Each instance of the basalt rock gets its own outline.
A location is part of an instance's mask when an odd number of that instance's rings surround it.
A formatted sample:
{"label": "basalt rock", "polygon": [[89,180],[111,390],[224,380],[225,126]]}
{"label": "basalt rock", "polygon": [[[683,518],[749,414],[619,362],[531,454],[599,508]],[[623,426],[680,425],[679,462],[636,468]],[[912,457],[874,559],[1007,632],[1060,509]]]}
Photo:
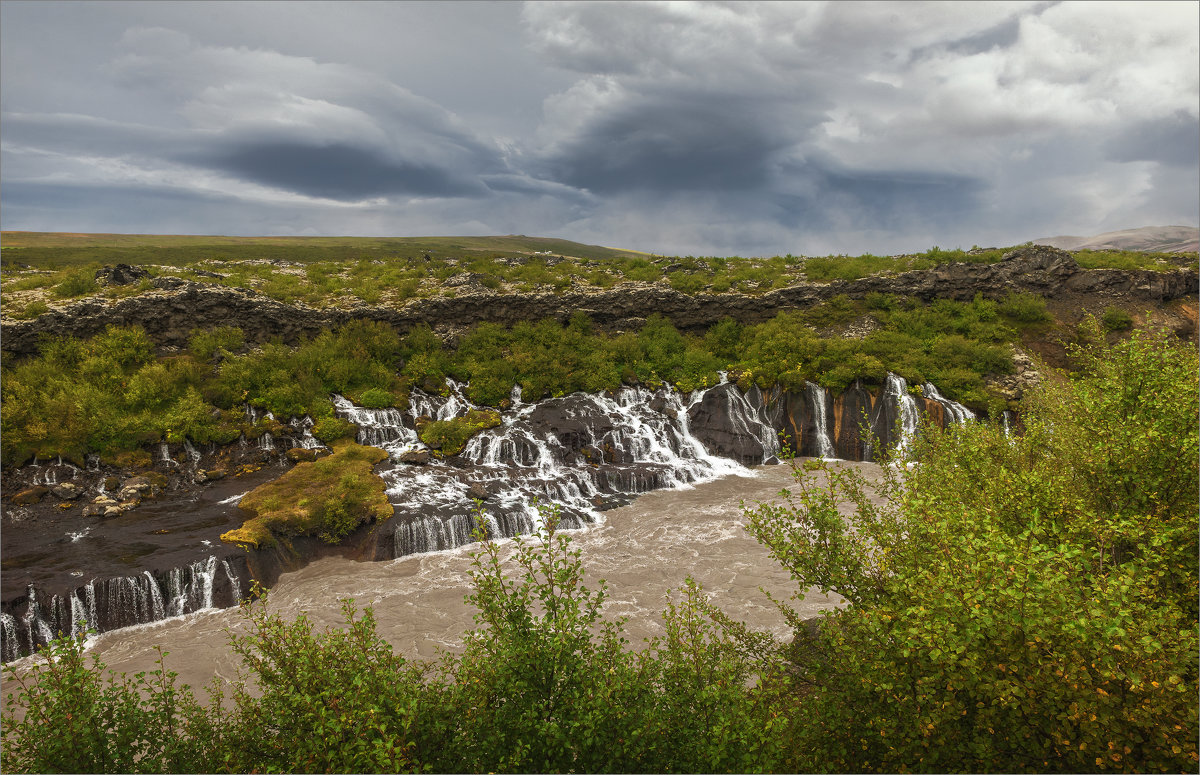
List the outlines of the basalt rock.
{"label": "basalt rock", "polygon": [[19,506],[30,505],[40,502],[50,491],[49,487],[41,486],[35,486],[23,490],[12,497],[12,503]]}
{"label": "basalt rock", "polygon": [[51,490],[55,497],[65,500],[73,500],[79,498],[83,493],[82,488],[75,484],[68,482],[54,485]]}
{"label": "basalt rock", "polygon": [[106,266],[96,271],[94,277],[97,282],[103,285],[127,285],[139,282],[141,279],[150,277],[149,271],[141,267],[124,264],[118,264],[114,266]]}
{"label": "basalt rock", "polygon": [[379,320],[404,333],[423,321],[445,334],[485,322],[507,325],[550,317],[564,322],[576,311],[586,312],[602,331],[630,330],[644,322],[648,309],[662,314],[682,331],[701,331],[728,316],[747,325],[767,321],[781,311],[807,308],[839,294],[859,299],[870,293],[884,293],[930,300],[943,297],[967,302],[977,294],[998,299],[1012,292],[1034,293],[1050,298],[1084,294],[1158,302],[1195,297],[1200,290],[1200,279],[1195,271],[1083,270],[1067,252],[1044,246],[1027,246],[1008,252],[999,264],[956,263],[918,271],[822,284],[800,283],[754,296],[735,293],[683,294],[664,283],[625,283],[610,289],[576,289],[561,293],[460,293],[456,296],[412,299],[397,307],[314,308],[304,304],[284,304],[252,291],[186,282],[182,286],[115,300],[92,297],[49,311],[32,320],[4,320],[0,332],[4,349],[18,355],[36,352],[41,334],[91,337],[110,325],[141,325],[159,346],[186,347],[191,330],[225,325],[241,327],[250,341],[264,343],[277,337],[290,344],[355,319]]}

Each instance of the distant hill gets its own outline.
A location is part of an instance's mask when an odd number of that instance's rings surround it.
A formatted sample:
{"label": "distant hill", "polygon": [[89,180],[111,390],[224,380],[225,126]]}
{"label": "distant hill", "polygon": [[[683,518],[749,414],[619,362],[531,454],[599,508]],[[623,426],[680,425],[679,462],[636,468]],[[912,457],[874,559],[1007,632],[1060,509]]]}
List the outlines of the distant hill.
{"label": "distant hill", "polygon": [[1200,228],[1183,226],[1155,226],[1109,232],[1089,237],[1073,236],[1042,237],[1032,241],[1036,244],[1046,245],[1066,250],[1128,250],[1150,252],[1194,252],[1200,250]]}
{"label": "distant hill", "polygon": [[549,254],[585,259],[602,259],[647,255],[638,251],[583,244],[561,239],[520,235],[486,236],[378,237],[302,237],[116,234],[48,232],[4,231],[0,235],[0,248],[22,251],[22,260],[27,262],[40,251],[52,251],[60,262],[70,263],[77,260],[123,261],[129,263],[144,263],[168,249],[181,258],[214,255],[227,258],[289,258],[293,260],[335,260],[349,256],[380,254],[407,257],[429,254],[442,256],[472,254]]}

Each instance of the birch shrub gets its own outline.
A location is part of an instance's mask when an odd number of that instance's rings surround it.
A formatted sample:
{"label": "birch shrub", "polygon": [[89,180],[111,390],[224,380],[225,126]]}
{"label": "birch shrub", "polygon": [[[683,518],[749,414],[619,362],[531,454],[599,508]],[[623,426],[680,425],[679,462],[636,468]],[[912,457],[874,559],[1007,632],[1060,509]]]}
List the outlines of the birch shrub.
{"label": "birch shrub", "polygon": [[[829,478],[820,486],[803,472],[787,506],[760,506],[750,514],[751,529],[804,589],[813,586],[845,596],[852,604],[823,620],[815,636],[799,635],[792,654],[806,699],[798,706],[795,745],[801,769],[843,771],[1186,771],[1197,767],[1197,375],[1197,350],[1160,331],[1140,331],[1119,344],[1106,345],[1094,320],[1092,345],[1072,351],[1080,370],[1070,379],[1060,375],[1028,403],[1025,435],[1012,439],[996,426],[973,424],[945,430],[925,427],[914,447],[916,467],[887,464],[878,504],[856,471],[816,464]],[[854,505],[848,516],[839,513],[838,502]]]}

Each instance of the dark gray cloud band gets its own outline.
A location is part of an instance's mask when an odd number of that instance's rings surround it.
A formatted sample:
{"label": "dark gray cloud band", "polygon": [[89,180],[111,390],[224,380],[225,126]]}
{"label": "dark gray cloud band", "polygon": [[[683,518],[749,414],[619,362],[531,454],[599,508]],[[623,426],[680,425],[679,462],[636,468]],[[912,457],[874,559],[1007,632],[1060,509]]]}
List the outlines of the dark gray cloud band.
{"label": "dark gray cloud band", "polygon": [[[911,250],[938,244],[1019,241],[1044,233],[1090,233],[1152,222],[1196,223],[1200,194],[1193,182],[1200,155],[1199,27],[1193,5],[957,4],[722,3],[692,4],[535,3],[486,7],[490,26],[503,19],[509,34],[488,38],[471,18],[482,6],[298,4],[282,29],[279,4],[223,3],[228,25],[211,25],[201,5],[98,2],[83,6],[51,2],[0,4],[0,122],[3,228],[160,232],[295,233],[299,227],[323,233],[545,233],[663,252],[726,253]],[[480,100],[481,86],[512,61],[528,83],[509,109],[501,94]],[[420,30],[425,17],[445,38],[443,46],[397,47],[391,39]],[[470,55],[455,50],[455,12],[470,35]],[[526,115],[535,88],[543,88],[541,115]],[[466,118],[444,106],[472,104],[488,105]],[[417,78],[443,62],[451,76]],[[418,80],[433,90],[423,95],[409,89]]]}

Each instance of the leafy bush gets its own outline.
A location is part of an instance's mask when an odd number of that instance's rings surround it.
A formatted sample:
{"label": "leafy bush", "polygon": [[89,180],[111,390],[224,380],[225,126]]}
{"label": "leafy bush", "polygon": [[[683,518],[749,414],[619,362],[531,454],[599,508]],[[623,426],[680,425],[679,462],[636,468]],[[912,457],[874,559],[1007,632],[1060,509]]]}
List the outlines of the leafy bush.
{"label": "leafy bush", "polygon": [[497,426],[502,422],[499,413],[491,410],[470,410],[466,415],[448,420],[430,422],[418,429],[421,441],[435,450],[443,458],[460,453],[470,438],[483,430]]}
{"label": "leafy bush", "polygon": [[52,289],[53,295],[59,298],[68,298],[82,296],[96,291],[98,286],[95,280],[95,272],[90,266],[78,269],[66,271],[58,282]]}
{"label": "leafy bush", "polygon": [[207,708],[195,701],[188,687],[176,687],[176,674],[164,668],[165,653],[160,650],[156,670],[130,677],[105,674],[104,665],[94,656],[90,668],[84,660],[84,641],[67,638],[53,641],[27,674],[7,664],[3,672],[20,690],[5,699],[6,723],[2,745],[6,772],[85,772],[140,773],[169,772],[217,772],[225,765],[219,754],[226,727],[221,721],[220,696],[215,692]]}
{"label": "leafy bush", "polygon": [[221,350],[231,353],[241,349],[244,344],[244,333],[239,327],[221,326],[206,331],[198,329],[193,330],[189,339],[189,351],[198,361],[208,362]]}
{"label": "leafy bush", "polygon": [[339,439],[348,438],[353,438],[357,432],[357,426],[343,419],[335,417],[324,417],[315,422],[311,431],[314,436],[323,443],[328,445]]}
{"label": "leafy bush", "polygon": [[1046,308],[1045,301],[1042,297],[1033,294],[1023,293],[1011,293],[999,304],[999,310],[1002,314],[1015,321],[1026,324],[1032,324],[1050,321],[1052,319]]}
{"label": "leafy bush", "polygon": [[[1197,353],[1160,332],[1139,332],[1123,343],[1076,352],[1082,372],[1069,383],[1049,383],[1026,409],[1026,435],[1014,439],[986,424],[923,431],[915,448],[922,465],[911,469],[883,466],[884,479],[874,496],[856,471],[812,463],[827,484],[798,472],[798,489],[785,506],[761,506],[750,513],[751,529],[803,588],[837,591],[853,604],[823,619],[815,634],[791,614],[799,638],[791,653],[795,681],[808,688],[794,728],[799,769],[875,771],[1194,770],[1197,760],[1197,565]],[[847,517],[837,507],[846,500],[856,505]]]}
{"label": "leafy bush", "polygon": [[363,406],[369,408],[388,408],[394,406],[396,402],[396,398],[391,392],[378,388],[369,388],[361,394],[358,403]]}
{"label": "leafy bush", "polygon": [[1115,308],[1109,308],[1104,311],[1102,318],[1102,323],[1105,329],[1112,331],[1117,331],[1126,330],[1132,328],[1134,323],[1132,316],[1127,312],[1123,310]]}

